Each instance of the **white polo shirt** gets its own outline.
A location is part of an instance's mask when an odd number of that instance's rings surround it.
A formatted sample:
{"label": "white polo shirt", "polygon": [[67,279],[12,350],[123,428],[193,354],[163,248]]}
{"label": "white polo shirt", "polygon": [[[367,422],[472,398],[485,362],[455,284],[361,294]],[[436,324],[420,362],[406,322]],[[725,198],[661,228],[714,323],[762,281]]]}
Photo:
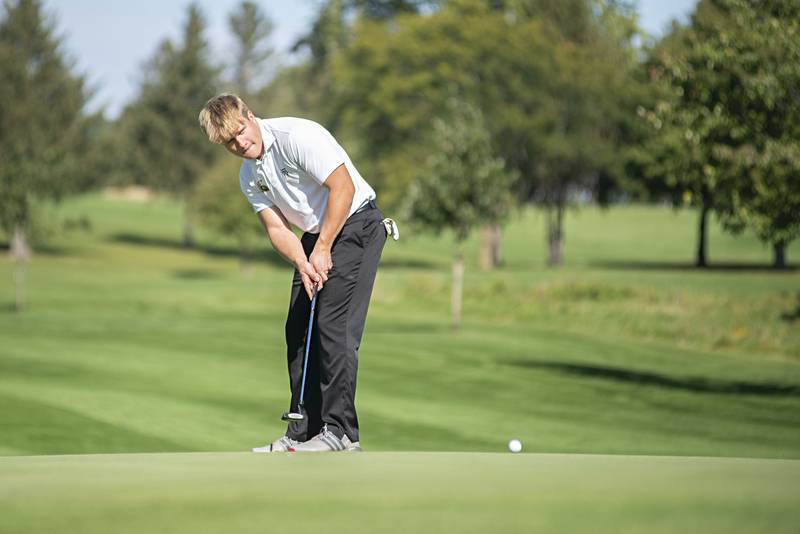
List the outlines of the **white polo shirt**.
{"label": "white polo shirt", "polygon": [[286,117],[270,119],[255,118],[261,129],[264,151],[262,157],[256,160],[245,160],[240,167],[240,188],[256,212],[276,206],[290,223],[306,232],[319,233],[325,215],[329,189],[323,185],[330,174],[341,164],[345,165],[353,181],[355,192],[349,215],[353,213],[367,201],[375,198],[375,192],[359,173],[344,150],[327,130],[318,123],[305,119]]}

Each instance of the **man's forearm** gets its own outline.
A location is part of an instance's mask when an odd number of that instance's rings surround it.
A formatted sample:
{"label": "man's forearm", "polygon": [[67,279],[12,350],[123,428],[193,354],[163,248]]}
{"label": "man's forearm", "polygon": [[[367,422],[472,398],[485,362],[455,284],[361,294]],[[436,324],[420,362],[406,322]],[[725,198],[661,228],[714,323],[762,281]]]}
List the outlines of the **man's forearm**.
{"label": "man's forearm", "polygon": [[355,191],[354,186],[331,189],[328,196],[326,211],[322,227],[321,228],[318,243],[328,249],[330,249],[334,240],[341,230],[347,218],[353,199]]}
{"label": "man's forearm", "polygon": [[283,258],[296,267],[302,262],[308,261],[300,241],[294,233],[289,228],[275,228],[267,231],[268,236],[274,248]]}

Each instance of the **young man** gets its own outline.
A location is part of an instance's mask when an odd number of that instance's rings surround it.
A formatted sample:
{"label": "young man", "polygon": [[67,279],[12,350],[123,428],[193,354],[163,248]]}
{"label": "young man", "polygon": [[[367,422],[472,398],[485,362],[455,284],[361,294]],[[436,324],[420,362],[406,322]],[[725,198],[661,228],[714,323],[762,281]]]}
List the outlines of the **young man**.
{"label": "young man", "polygon": [[[360,450],[358,420],[354,405],[359,347],[378,264],[387,235],[382,215],[375,205],[375,192],[358,172],[343,149],[326,129],[314,122],[297,118],[260,119],[255,116],[237,95],[223,94],[209,100],[199,115],[200,124],[212,142],[224,145],[229,152],[244,159],[239,176],[241,190],[253,207],[274,248],[295,267],[288,315],[285,329],[291,392],[290,411],[295,411],[300,399],[306,333],[314,285],[319,288],[304,401],[306,412],[302,421],[290,421],[285,435],[253,452]],[[299,240],[290,228],[290,223],[305,232]]]}

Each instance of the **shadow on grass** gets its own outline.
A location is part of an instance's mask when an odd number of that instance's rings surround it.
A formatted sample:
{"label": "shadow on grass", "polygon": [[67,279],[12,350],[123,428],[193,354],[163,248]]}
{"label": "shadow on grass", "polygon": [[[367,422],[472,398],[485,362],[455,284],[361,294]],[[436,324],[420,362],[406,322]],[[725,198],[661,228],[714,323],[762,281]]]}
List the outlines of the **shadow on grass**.
{"label": "shadow on grass", "polygon": [[[175,250],[195,250],[212,256],[223,257],[240,257],[238,248],[231,246],[215,246],[200,244],[195,244],[193,248],[188,249],[184,246],[181,240],[162,237],[145,236],[131,233],[117,233],[109,237],[111,241],[119,243],[142,246],[165,248]],[[396,268],[433,270],[440,269],[440,265],[434,262],[417,258],[383,258],[380,264],[380,269],[391,269]],[[287,265],[285,260],[276,252],[270,248],[257,251],[251,258],[256,261],[263,261],[274,265],[283,267]]]}
{"label": "shadow on grass", "polygon": [[412,334],[435,333],[449,333],[453,331],[448,324],[444,324],[427,322],[389,322],[369,321],[367,331],[371,334]]}
{"label": "shadow on grass", "polygon": [[200,269],[187,269],[183,270],[178,270],[173,272],[173,275],[177,278],[188,280],[204,280],[217,279],[223,277],[223,274],[218,272]]}
{"label": "shadow on grass", "polygon": [[[33,257],[35,260],[36,255],[51,256],[63,256],[74,255],[78,248],[60,245],[56,245],[51,243],[31,244]],[[0,242],[0,255],[10,254],[10,245],[6,242]]]}
{"label": "shadow on grass", "polygon": [[713,272],[721,272],[754,271],[782,273],[800,270],[800,264],[788,264],[783,268],[775,268],[771,264],[740,262],[724,262],[716,263],[703,267],[697,267],[694,263],[686,262],[659,262],[637,261],[599,261],[589,263],[591,267],[607,269],[634,270],[651,270]]}
{"label": "shadow on grass", "polygon": [[635,384],[702,393],[767,396],[792,397],[800,397],[800,385],[735,381],[710,380],[703,378],[675,378],[658,374],[621,369],[617,368],[557,362],[517,360],[501,360],[500,363],[522,368],[550,370],[573,376],[579,376],[594,379]]}
{"label": "shadow on grass", "polygon": [[448,267],[431,261],[415,258],[382,258],[380,262],[380,269],[409,269],[432,270],[437,270]]}
{"label": "shadow on grass", "polygon": [[[109,238],[114,242],[141,246],[156,247],[185,251],[190,250],[201,252],[211,256],[222,257],[231,257],[238,258],[240,255],[238,248],[231,246],[216,246],[200,244],[196,244],[190,248],[185,247],[181,241],[177,239],[164,238],[158,237],[151,237],[128,233],[116,233]],[[271,249],[263,249],[256,252],[252,255],[252,260],[266,262],[278,266],[285,266],[286,262],[278,253]]]}

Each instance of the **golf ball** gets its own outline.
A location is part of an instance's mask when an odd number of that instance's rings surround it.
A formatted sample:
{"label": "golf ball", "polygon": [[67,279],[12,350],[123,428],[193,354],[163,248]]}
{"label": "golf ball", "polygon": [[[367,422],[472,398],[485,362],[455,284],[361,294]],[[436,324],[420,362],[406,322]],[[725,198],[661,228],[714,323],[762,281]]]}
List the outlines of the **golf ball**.
{"label": "golf ball", "polygon": [[516,439],[513,439],[509,441],[508,446],[509,450],[513,453],[517,453],[521,451],[522,449],[522,444],[520,440]]}

